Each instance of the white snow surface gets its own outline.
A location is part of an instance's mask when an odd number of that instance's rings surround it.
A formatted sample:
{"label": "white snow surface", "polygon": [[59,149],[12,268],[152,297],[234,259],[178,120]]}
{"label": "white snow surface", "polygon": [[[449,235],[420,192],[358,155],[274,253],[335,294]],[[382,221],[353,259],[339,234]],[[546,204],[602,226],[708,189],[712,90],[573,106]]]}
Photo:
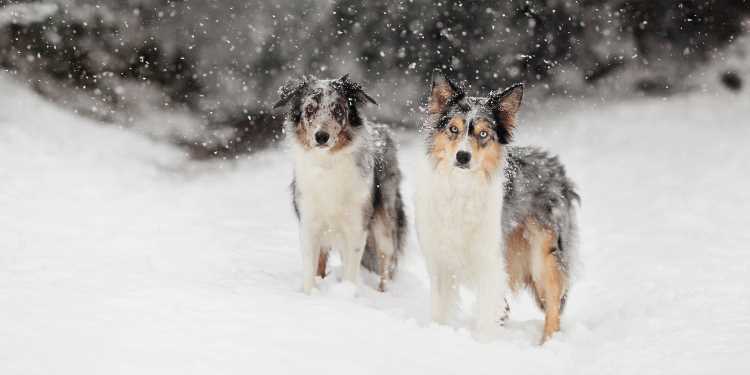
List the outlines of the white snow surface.
{"label": "white snow surface", "polygon": [[[579,187],[583,202],[580,212],[582,270],[576,278],[562,322],[562,331],[543,347],[538,345],[544,318],[524,293],[512,300],[511,320],[494,341],[480,344],[471,337],[469,313],[450,327],[429,322],[429,297],[426,273],[411,225],[406,255],[397,278],[385,295],[374,291],[375,276],[367,274],[358,291],[339,283],[334,275],[323,280],[314,296],[303,295],[297,229],[288,188],[291,176],[290,156],[283,150],[270,151],[237,161],[192,162],[174,148],[130,131],[82,119],[55,107],[3,75],[0,80],[0,374],[434,374],[738,374],[750,371],[750,214],[750,95],[721,92],[603,104],[556,102],[524,111],[515,143],[540,145],[559,155]],[[414,165],[422,150],[417,136],[401,134],[401,155],[409,219],[413,219]]]}

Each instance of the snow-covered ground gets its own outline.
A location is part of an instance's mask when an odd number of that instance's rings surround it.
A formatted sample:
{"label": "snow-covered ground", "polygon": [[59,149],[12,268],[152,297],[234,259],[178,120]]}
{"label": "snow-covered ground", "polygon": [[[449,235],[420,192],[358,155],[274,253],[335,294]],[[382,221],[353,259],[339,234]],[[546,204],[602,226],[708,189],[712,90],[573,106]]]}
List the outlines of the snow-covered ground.
{"label": "snow-covered ground", "polygon": [[[269,151],[241,161],[200,163],[188,161],[179,151],[126,130],[98,125],[54,107],[5,77],[0,80],[0,374],[299,374],[450,374],[461,373],[504,374],[738,374],[750,371],[750,166],[750,95],[722,93],[594,105],[563,102],[551,103],[523,114],[516,143],[541,145],[560,155],[579,186],[584,203],[580,211],[582,271],[574,284],[560,333],[545,346],[537,346],[544,319],[525,294],[514,299],[510,322],[494,343],[479,343],[472,338],[466,321],[450,328],[429,323],[427,275],[412,233],[402,271],[387,294],[376,293],[371,275],[356,293],[328,277],[314,296],[302,295],[296,224],[287,192],[292,168],[284,151]],[[420,149],[415,137],[403,136],[401,153],[406,179],[403,187],[412,219],[413,166]]]}

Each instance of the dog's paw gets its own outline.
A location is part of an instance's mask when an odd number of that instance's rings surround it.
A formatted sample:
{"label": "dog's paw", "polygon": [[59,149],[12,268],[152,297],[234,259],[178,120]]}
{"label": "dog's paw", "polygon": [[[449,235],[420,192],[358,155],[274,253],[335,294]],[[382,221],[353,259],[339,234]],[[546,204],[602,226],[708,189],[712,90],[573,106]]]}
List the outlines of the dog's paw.
{"label": "dog's paw", "polygon": [[312,285],[313,286],[304,285],[302,288],[302,292],[308,296],[317,295],[321,292],[320,291],[316,286]]}
{"label": "dog's paw", "polygon": [[553,332],[547,332],[543,333],[542,337],[539,342],[539,345],[542,346],[554,339],[557,334],[559,334],[559,331],[555,331]]}

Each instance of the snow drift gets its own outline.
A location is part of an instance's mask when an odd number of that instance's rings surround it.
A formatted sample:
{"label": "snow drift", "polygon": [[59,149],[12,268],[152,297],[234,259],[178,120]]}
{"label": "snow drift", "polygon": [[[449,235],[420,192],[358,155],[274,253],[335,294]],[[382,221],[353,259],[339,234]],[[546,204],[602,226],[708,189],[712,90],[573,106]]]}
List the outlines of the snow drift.
{"label": "snow drift", "polygon": [[[742,373],[750,369],[746,353],[750,327],[749,190],[750,98],[746,92],[740,95],[703,93],[663,100],[639,100],[600,106],[589,103],[552,102],[534,111],[524,109],[516,143],[541,145],[560,155],[584,200],[580,211],[582,272],[574,283],[560,333],[542,348],[536,345],[544,319],[525,294],[512,300],[511,318],[501,337],[486,345],[473,340],[464,321],[451,328],[429,323],[427,278],[413,233],[402,268],[389,293],[378,294],[371,276],[358,291],[349,290],[329,277],[315,296],[302,295],[296,224],[288,195],[291,167],[283,151],[271,151],[238,161],[192,162],[173,147],[155,143],[136,133],[83,120],[50,105],[7,78],[0,77],[0,307],[0,370],[3,374],[192,373],[362,373],[473,373],[670,374]],[[414,161],[422,149],[414,135],[402,134],[401,153],[406,179],[403,186],[411,219]]]}

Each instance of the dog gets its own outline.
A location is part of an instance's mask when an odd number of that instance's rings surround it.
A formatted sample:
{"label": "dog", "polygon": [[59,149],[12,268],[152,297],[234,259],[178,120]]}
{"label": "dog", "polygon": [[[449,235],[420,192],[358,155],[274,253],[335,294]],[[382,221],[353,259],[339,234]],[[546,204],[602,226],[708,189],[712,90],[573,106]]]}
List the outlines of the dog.
{"label": "dog", "polygon": [[431,91],[421,131],[425,136],[426,152],[419,165],[415,201],[417,234],[430,276],[432,320],[444,324],[449,320],[457,304],[459,286],[467,286],[476,292],[476,321],[474,329],[479,338],[489,338],[507,317],[508,307],[504,297],[508,290],[530,289],[545,316],[542,344],[560,329],[560,318],[569,288],[571,266],[576,249],[577,231],[574,203],[581,201],[559,160],[536,148],[509,146],[523,95],[523,85],[517,84],[503,91],[493,91],[486,97],[467,97],[463,89],[451,81],[439,70],[433,74]]}
{"label": "dog", "polygon": [[280,99],[274,105],[274,109],[287,105],[289,109],[285,121],[285,130],[291,137],[291,152],[294,163],[294,176],[291,185],[293,207],[299,221],[303,276],[303,291],[309,295],[315,285],[315,276],[325,277],[329,251],[334,248],[340,253],[343,265],[343,279],[358,285],[360,264],[367,269],[380,275],[379,290],[384,292],[395,271],[405,238],[406,222],[400,190],[401,174],[397,159],[397,151],[393,136],[386,126],[369,122],[360,115],[359,107],[368,103],[376,104],[375,100],[366,93],[361,85],[344,76],[338,79],[319,79],[312,76],[289,80],[279,90]]}

